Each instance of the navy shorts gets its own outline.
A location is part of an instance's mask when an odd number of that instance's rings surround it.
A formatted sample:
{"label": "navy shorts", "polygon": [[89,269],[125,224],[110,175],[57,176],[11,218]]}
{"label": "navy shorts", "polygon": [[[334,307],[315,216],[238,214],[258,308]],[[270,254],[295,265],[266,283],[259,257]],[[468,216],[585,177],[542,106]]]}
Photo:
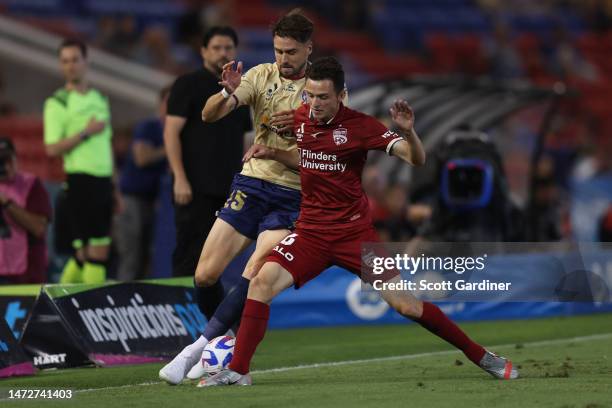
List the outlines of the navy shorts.
{"label": "navy shorts", "polygon": [[266,230],[293,229],[298,216],[301,197],[300,190],[286,187],[259,179],[237,174],[233,179],[230,195],[224,206],[218,213],[218,217],[231,225],[239,232],[252,240],[256,240],[259,233]]}

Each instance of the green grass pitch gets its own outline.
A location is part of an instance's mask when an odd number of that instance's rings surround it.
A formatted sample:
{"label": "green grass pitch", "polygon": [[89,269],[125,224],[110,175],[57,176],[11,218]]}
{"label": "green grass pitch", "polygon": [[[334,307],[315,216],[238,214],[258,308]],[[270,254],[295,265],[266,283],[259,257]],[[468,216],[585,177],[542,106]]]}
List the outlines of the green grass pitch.
{"label": "green grass pitch", "polygon": [[[33,377],[0,380],[0,405],[32,407],[74,406],[83,407],[279,407],[478,407],[522,407],[591,408],[612,407],[612,314],[601,314],[577,317],[467,323],[460,324],[473,338],[498,353],[509,357],[520,368],[521,378],[514,381],[498,381],[471,364],[463,355],[415,324],[405,325],[283,330],[270,331],[258,351],[252,367],[254,387],[196,388],[192,382],[173,387],[159,382],[157,374],[161,364],[104,368],[87,368],[41,372]],[[75,396],[70,400],[43,400],[17,401],[7,399],[8,389],[73,389]]]}

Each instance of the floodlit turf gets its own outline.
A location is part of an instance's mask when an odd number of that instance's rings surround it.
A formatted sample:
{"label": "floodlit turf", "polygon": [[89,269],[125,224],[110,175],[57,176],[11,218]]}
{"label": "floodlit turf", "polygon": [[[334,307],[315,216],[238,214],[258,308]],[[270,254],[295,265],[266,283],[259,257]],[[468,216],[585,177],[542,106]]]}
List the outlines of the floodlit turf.
{"label": "floodlit turf", "polygon": [[[461,325],[474,339],[511,358],[520,368],[522,378],[514,381],[498,381],[476,368],[461,353],[449,351],[450,347],[416,325],[270,331],[262,344],[254,362],[254,386],[200,389],[189,383],[172,387],[158,382],[157,373],[162,364],[110,368],[88,368],[43,372],[34,377],[0,380],[0,394],[6,399],[7,389],[48,389],[69,388],[75,390],[75,397],[69,401],[0,401],[1,406],[85,406],[111,408],[118,407],[317,407],[371,406],[382,407],[533,407],[568,407],[589,408],[612,407],[612,314],[519,321],[466,323]],[[379,359],[371,362],[354,362],[365,359]],[[307,365],[296,369],[283,369],[298,365]],[[328,362],[346,362],[332,366]],[[307,366],[320,363],[319,367]]]}

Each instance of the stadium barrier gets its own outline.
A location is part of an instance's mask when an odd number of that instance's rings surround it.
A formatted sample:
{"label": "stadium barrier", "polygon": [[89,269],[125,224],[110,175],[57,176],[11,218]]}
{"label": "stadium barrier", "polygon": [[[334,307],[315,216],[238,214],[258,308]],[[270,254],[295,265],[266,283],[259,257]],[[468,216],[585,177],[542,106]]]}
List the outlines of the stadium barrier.
{"label": "stadium barrier", "polygon": [[34,285],[14,285],[0,286],[0,316],[4,317],[5,322],[16,340],[20,339],[23,329],[33,307],[42,285],[36,284]]}
{"label": "stadium barrier", "polygon": [[0,378],[15,376],[31,375],[34,374],[34,368],[31,361],[27,355],[25,354],[15,338],[11,329],[9,328],[4,319],[0,319]]}
{"label": "stadium barrier", "polygon": [[109,365],[142,363],[158,361],[172,356],[199,336],[206,322],[193,299],[193,285],[191,277],[126,283],[108,283],[104,285],[45,285],[39,294],[21,339],[21,345],[33,358],[34,365],[39,368],[62,368],[93,364],[104,366]]}

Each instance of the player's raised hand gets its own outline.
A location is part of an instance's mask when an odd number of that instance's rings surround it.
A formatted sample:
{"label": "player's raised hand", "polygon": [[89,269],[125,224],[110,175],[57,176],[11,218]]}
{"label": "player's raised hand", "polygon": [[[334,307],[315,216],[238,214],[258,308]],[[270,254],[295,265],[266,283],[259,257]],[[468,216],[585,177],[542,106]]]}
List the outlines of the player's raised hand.
{"label": "player's raised hand", "polygon": [[279,133],[290,132],[293,130],[294,118],[294,110],[288,110],[284,111],[280,111],[275,113],[271,115],[270,121],[270,125],[274,127]]}
{"label": "player's raised hand", "polygon": [[219,85],[223,86],[228,93],[233,93],[240,84],[242,75],[243,66],[243,62],[238,62],[235,71],[233,68],[235,61],[233,60],[223,66],[223,68]]}
{"label": "player's raised hand", "polygon": [[408,132],[413,129],[415,117],[413,111],[408,102],[404,100],[398,99],[392,105],[390,109],[390,114],[393,122],[403,131]]}
{"label": "player's raised hand", "polygon": [[243,157],[243,162],[248,162],[251,158],[268,159],[273,159],[275,151],[274,149],[266,146],[257,144],[253,144],[248,150]]}

